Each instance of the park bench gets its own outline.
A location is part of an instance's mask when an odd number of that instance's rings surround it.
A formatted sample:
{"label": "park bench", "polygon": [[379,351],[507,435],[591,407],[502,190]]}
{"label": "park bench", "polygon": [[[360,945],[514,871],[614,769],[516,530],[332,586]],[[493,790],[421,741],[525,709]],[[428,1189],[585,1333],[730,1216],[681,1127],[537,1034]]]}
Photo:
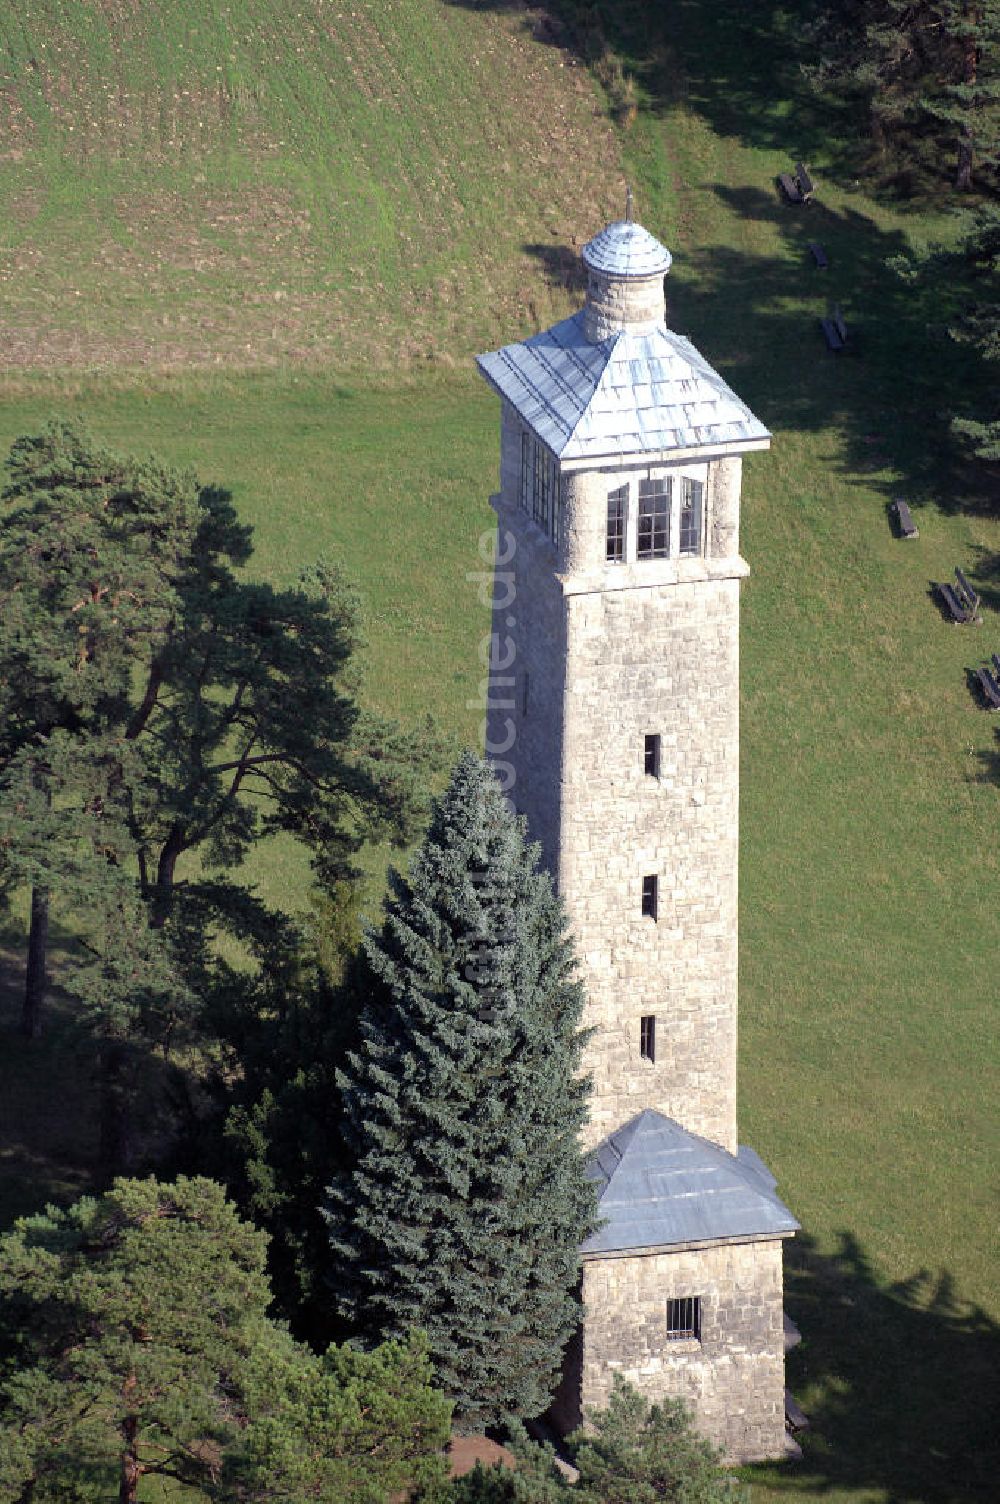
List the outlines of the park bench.
{"label": "park bench", "polygon": [[796,204],[804,202],[803,196],[799,187],[792,175],[788,173],[781,173],[778,177],[779,186],[786,199],[791,203]]}
{"label": "park bench", "polygon": [[784,1406],[787,1426],[794,1432],[809,1429],[809,1420],[799,1406],[790,1392],[786,1389],[784,1393]]}
{"label": "park bench", "polygon": [[981,667],[975,671],[990,710],[1000,710],[1000,683],[987,667]]}
{"label": "park bench", "polygon": [[914,522],[907,502],[901,498],[895,498],[892,503],[892,509],[901,538],[918,538],[919,532]]}
{"label": "park bench", "polygon": [[782,192],[789,203],[800,204],[808,203],[814,194],[815,189],[807,168],[803,162],[797,162],[792,173],[782,173],[778,175],[778,182]]}
{"label": "park bench", "polygon": [[815,189],[806,165],[802,162],[797,162],[794,170],[796,182],[803,200],[807,202],[813,197]]}
{"label": "park bench", "polygon": [[826,318],[821,320],[821,325],[828,348],[833,353],[839,353],[846,347],[848,340],[848,330],[839,305],[834,305],[830,315]]}
{"label": "park bench", "polygon": [[938,582],[935,587],[948,609],[956,624],[981,624],[981,618],[978,614],[979,598],[968,586],[964,579],[958,580],[959,571],[956,571],[956,583],[954,587],[944,582]]}
{"label": "park bench", "polygon": [[979,597],[969,584],[960,567],[955,570],[957,586],[956,592],[963,603],[973,610],[977,609],[979,604]]}
{"label": "park bench", "polygon": [[827,269],[829,265],[827,254],[823,245],[817,242],[808,242],[808,248],[818,269]]}

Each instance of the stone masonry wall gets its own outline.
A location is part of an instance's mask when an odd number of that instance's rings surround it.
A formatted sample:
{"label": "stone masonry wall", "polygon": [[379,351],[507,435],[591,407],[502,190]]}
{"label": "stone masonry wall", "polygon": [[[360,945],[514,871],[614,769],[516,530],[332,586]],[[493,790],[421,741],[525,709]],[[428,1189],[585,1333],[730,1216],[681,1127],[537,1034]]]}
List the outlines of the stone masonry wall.
{"label": "stone masonry wall", "polygon": [[[517,505],[521,429],[505,403],[501,447],[501,493],[496,499],[500,543],[493,617],[498,667],[492,685],[487,748],[542,852],[568,910],[588,1000],[586,1023],[595,1030],[584,1061],[595,1082],[585,1146],[595,1144],[648,1106],[736,1152],[739,579],[747,568],[737,556],[715,557],[716,546],[735,542],[740,472],[728,459],[706,467],[706,556],[608,565],[602,556],[607,492],[623,481],[618,472],[566,477],[564,526],[557,548]],[[640,1018],[656,1016],[656,1060],[639,1057]],[[642,880],[649,874],[659,879],[657,919],[641,914]],[[645,735],[662,738],[659,777],[644,773]]]}
{"label": "stone masonry wall", "polygon": [[[784,1455],[784,1353],[782,1311],[782,1243],[777,1239],[671,1252],[585,1259],[583,1285],[585,1317],[581,1351],[570,1354],[570,1367],[578,1361],[579,1395],[584,1410],[606,1406],[616,1372],[636,1385],[649,1400],[679,1397],[692,1406],[699,1429],[732,1460],[749,1461]],[[701,1341],[666,1339],[666,1301],[689,1296],[701,1297]]]}
{"label": "stone masonry wall", "polygon": [[625,279],[619,276],[613,276],[590,269],[588,273],[588,289],[584,317],[585,337],[594,344],[624,329],[634,333],[648,332],[665,320],[664,275],[662,271],[651,277]]}
{"label": "stone masonry wall", "polygon": [[[588,999],[587,1023],[596,1030],[585,1057],[595,1081],[586,1144],[595,1144],[648,1106],[736,1152],[738,768],[738,580],[705,578],[695,582],[569,596],[558,882],[579,947]],[[656,1017],[656,1061],[639,1058],[640,1017]],[[661,736],[659,778],[644,773],[645,734]],[[641,913],[642,884],[646,874],[658,878],[657,919]]]}

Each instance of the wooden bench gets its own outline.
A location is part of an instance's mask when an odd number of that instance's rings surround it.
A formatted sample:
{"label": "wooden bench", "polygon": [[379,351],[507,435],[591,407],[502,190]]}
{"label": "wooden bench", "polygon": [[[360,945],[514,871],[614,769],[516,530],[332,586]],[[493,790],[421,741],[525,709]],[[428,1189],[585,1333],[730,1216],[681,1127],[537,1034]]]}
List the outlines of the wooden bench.
{"label": "wooden bench", "polygon": [[782,173],[778,175],[778,182],[782,192],[788,202],[795,204],[807,204],[814,195],[815,189],[806,165],[802,162],[797,162],[792,173]]}
{"label": "wooden bench", "polygon": [[794,1432],[809,1429],[809,1421],[787,1388],[784,1392],[784,1405],[786,1422],[790,1430]]}
{"label": "wooden bench", "polygon": [[797,204],[804,202],[803,196],[799,187],[794,178],[789,173],[783,173],[778,175],[778,183],[785,197],[790,203]]}
{"label": "wooden bench", "polygon": [[919,531],[914,522],[907,502],[902,498],[895,498],[892,503],[892,509],[900,536],[907,539],[919,537]]}
{"label": "wooden bench", "polygon": [[982,667],[975,671],[990,710],[1000,710],[1000,684],[988,668]]}
{"label": "wooden bench", "polygon": [[[982,620],[977,614],[976,607],[961,599],[955,589],[949,584],[942,582],[938,582],[935,587],[946,605],[956,624],[979,624]],[[976,602],[978,606],[978,597]]]}
{"label": "wooden bench", "polygon": [[822,244],[815,242],[808,242],[808,248],[818,269],[827,269],[829,265],[827,254]]}
{"label": "wooden bench", "polygon": [[957,594],[962,603],[972,610],[976,610],[980,604],[979,597],[969,584],[962,571],[956,568]]}
{"label": "wooden bench", "polygon": [[839,306],[835,304],[828,318],[821,319],[821,325],[828,348],[833,353],[838,353],[844,350],[848,342],[848,330]]}

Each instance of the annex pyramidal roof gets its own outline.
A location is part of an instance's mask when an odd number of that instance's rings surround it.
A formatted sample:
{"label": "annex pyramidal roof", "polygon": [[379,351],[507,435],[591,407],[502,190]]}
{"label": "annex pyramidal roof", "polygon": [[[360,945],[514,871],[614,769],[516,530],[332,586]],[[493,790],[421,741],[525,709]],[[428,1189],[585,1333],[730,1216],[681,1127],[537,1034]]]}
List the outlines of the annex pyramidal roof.
{"label": "annex pyramidal roof", "polygon": [[[768,446],[770,434],[688,339],[668,329],[664,320],[638,331],[624,327],[594,343],[586,335],[586,309],[577,314],[526,340],[477,357],[483,375],[555,457],[563,461],[592,461],[681,450],[740,451]],[[626,284],[665,273],[671,264],[670,252],[641,226],[627,220],[605,227],[583,250],[583,260],[592,272]]]}
{"label": "annex pyramidal roof", "polygon": [[775,1193],[776,1181],[753,1150],[741,1146],[737,1156],[682,1128],[674,1120],[648,1108],[600,1144],[588,1164],[587,1177],[595,1183],[602,1226],[581,1246],[584,1255],[731,1239],[789,1236],[800,1226]]}

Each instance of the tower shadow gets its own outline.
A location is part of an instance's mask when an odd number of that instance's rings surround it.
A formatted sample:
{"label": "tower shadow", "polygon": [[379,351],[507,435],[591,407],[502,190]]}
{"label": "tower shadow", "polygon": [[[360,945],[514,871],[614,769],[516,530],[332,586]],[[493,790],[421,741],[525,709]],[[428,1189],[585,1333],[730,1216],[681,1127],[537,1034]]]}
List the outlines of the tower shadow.
{"label": "tower shadow", "polygon": [[788,1356],[788,1383],[810,1420],[810,1430],[801,1434],[803,1462],[772,1470],[767,1482],[787,1492],[848,1490],[875,1491],[890,1504],[967,1504],[995,1499],[1000,1471],[1000,1431],[996,1419],[1000,1397],[1000,1327],[982,1308],[959,1300],[950,1273],[923,1269],[893,1284],[880,1283],[856,1235],[842,1231],[834,1253],[822,1253],[807,1234],[786,1245],[786,1307],[803,1333],[803,1343]]}

